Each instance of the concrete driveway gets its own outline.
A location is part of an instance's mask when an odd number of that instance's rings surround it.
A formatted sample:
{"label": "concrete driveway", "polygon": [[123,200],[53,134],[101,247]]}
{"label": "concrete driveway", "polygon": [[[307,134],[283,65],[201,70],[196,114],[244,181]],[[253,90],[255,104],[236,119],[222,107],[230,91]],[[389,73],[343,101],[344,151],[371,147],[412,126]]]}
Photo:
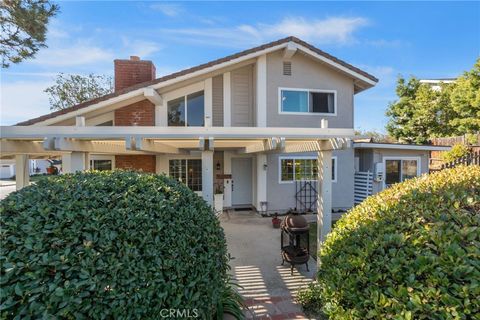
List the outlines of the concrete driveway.
{"label": "concrete driveway", "polygon": [[300,306],[293,301],[298,290],[308,285],[314,277],[316,272],[316,264],[312,258],[309,262],[309,271],[307,271],[305,265],[297,266],[291,276],[289,265],[281,266],[282,260],[280,254],[280,230],[272,228],[271,219],[262,217],[250,211],[232,211],[228,215],[224,213],[220,219],[226,234],[229,253],[235,258],[230,263],[234,277],[243,288],[239,290],[253,314],[247,314],[247,318],[252,319],[306,319]]}
{"label": "concrete driveway", "polygon": [[0,180],[0,200],[2,200],[9,194],[14,191],[15,191],[16,187],[15,185],[15,181],[9,180]]}

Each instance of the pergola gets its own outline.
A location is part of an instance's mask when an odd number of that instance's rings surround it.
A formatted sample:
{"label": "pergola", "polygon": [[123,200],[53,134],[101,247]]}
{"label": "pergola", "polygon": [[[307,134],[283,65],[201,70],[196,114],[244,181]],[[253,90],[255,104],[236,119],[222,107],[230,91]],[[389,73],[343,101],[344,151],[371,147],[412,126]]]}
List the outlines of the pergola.
{"label": "pergola", "polygon": [[[318,160],[318,197],[317,201],[318,221],[318,241],[322,242],[331,229],[331,187],[332,173],[331,169],[332,151],[345,148],[347,143],[354,135],[354,129],[328,128],[328,122],[323,119],[321,128],[233,127],[199,127],[121,126],[85,126],[85,118],[77,117],[75,126],[4,126],[0,128],[0,142],[1,158],[16,158],[16,185],[18,190],[29,184],[28,159],[62,157],[63,173],[89,170],[89,154],[131,155],[146,154],[152,155],[173,154],[188,154],[193,151],[201,152],[202,166],[202,197],[211,205],[213,201],[213,156],[214,150],[230,150],[240,154],[254,154],[265,162],[268,153],[289,153],[316,152]],[[263,170],[257,177],[260,184],[267,185],[267,171]]]}

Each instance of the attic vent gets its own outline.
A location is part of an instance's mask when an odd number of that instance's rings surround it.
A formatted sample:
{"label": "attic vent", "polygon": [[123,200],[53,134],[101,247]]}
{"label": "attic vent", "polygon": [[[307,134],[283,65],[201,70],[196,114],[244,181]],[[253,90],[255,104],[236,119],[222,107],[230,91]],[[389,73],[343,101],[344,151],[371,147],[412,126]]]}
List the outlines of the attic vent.
{"label": "attic vent", "polygon": [[288,61],[284,61],[283,64],[283,75],[291,76],[290,75],[292,74],[291,64],[292,63]]}

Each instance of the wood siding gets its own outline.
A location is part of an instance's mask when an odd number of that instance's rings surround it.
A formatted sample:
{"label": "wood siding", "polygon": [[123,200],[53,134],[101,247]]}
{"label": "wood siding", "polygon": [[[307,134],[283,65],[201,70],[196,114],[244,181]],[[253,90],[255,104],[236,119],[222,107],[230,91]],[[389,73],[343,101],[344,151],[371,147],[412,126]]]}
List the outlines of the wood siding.
{"label": "wood siding", "polygon": [[253,120],[253,66],[247,66],[231,72],[232,89],[232,108],[231,112],[232,116],[232,126],[237,127],[249,127],[254,125]]}
{"label": "wood siding", "polygon": [[223,74],[212,78],[212,125],[215,126],[221,127],[224,125],[223,120],[224,116],[223,97]]}

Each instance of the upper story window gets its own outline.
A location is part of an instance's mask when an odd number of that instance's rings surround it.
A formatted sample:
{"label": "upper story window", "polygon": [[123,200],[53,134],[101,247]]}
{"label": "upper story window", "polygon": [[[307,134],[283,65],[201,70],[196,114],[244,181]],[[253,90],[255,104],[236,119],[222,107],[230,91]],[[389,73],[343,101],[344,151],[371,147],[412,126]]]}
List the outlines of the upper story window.
{"label": "upper story window", "polygon": [[204,94],[203,90],[198,92],[194,93],[169,101],[167,105],[168,109],[168,126],[204,126]]}
{"label": "upper story window", "polygon": [[279,104],[280,113],[301,114],[309,113],[316,114],[321,114],[336,115],[336,91],[332,90],[322,90],[300,89],[280,89],[280,106]]}

